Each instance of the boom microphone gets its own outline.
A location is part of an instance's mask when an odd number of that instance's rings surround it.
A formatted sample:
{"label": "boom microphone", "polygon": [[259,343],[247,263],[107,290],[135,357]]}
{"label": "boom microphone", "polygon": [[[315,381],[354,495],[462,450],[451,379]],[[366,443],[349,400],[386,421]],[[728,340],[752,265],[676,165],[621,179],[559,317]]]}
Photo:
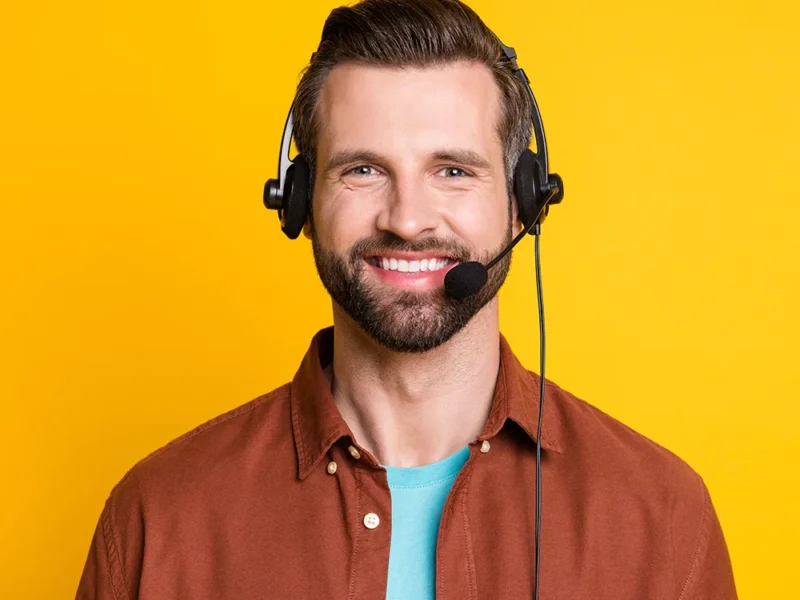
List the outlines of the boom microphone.
{"label": "boom microphone", "polygon": [[[448,271],[444,280],[445,289],[448,295],[456,299],[463,299],[476,293],[488,282],[488,270],[494,266],[521,241],[524,236],[536,225],[540,223],[539,215],[524,230],[520,232],[500,254],[485,265],[477,261],[471,261],[459,264]],[[542,210],[548,204],[551,199],[557,195],[559,189],[554,189],[547,200],[542,206]]]}

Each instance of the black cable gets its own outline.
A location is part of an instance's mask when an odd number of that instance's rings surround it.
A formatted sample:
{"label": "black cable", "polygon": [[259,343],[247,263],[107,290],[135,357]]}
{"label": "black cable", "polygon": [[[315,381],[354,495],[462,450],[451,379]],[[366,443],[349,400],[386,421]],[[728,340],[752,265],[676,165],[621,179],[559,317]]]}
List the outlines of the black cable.
{"label": "black cable", "polygon": [[540,223],[536,222],[533,230],[535,238],[535,266],[538,304],[540,337],[540,396],[538,422],[536,440],[536,510],[535,533],[535,583],[534,600],[539,600],[540,560],[541,520],[541,443],[544,399],[545,395],[545,332],[540,260]]}

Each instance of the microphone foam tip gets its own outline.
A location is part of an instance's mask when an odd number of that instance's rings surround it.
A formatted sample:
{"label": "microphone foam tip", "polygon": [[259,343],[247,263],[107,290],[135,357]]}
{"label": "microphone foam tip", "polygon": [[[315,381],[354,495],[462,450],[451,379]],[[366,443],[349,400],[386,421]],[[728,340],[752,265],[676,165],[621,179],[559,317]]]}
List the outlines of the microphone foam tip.
{"label": "microphone foam tip", "polygon": [[449,270],[445,277],[444,284],[446,292],[452,297],[458,299],[462,299],[472,295],[479,291],[486,283],[488,279],[488,271],[482,263],[475,261],[470,261],[456,266]]}

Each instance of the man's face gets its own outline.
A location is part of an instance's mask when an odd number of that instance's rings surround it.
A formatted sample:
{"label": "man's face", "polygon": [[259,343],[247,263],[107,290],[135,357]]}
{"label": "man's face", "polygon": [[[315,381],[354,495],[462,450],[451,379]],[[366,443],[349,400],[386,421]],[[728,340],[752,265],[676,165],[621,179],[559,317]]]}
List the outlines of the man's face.
{"label": "man's face", "polygon": [[445,273],[459,262],[491,260],[511,239],[517,212],[515,201],[510,208],[503,163],[503,147],[496,131],[501,108],[501,94],[489,70],[481,64],[456,63],[443,67],[394,69],[350,64],[334,67],[323,87],[319,102],[315,185],[313,192],[313,220],[310,231],[316,264],[322,281],[336,303],[371,337],[394,352],[424,352],[447,341],[496,295],[510,267],[510,255],[489,271],[489,281],[479,293],[460,301],[446,295],[443,285]]}

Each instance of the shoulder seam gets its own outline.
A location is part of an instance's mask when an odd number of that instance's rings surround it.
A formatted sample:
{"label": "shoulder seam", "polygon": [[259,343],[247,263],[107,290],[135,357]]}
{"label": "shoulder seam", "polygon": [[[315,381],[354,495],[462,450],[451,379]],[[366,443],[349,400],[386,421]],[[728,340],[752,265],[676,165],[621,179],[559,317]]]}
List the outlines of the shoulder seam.
{"label": "shoulder seam", "polygon": [[700,476],[696,474],[703,493],[703,513],[699,529],[691,564],[677,600],[690,600],[689,592],[694,581],[694,577],[703,559],[705,543],[707,540],[707,531],[710,514],[710,496],[704,482]]}
{"label": "shoulder seam", "polygon": [[[102,532],[106,553],[108,559],[107,566],[109,573],[111,588],[115,600],[130,600],[125,579],[123,566],[110,515],[112,498],[109,496],[106,506],[101,515]],[[122,587],[121,595],[117,589],[120,584]]]}

